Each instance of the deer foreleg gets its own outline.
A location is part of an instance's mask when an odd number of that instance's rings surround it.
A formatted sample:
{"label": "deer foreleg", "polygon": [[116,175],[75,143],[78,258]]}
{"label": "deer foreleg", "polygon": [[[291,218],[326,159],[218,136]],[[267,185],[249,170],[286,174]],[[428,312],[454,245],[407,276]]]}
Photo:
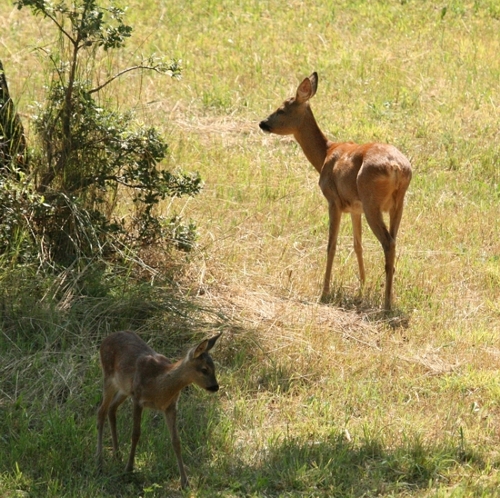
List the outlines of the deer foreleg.
{"label": "deer foreleg", "polygon": [[189,483],[185,470],[181,452],[181,445],[176,423],[177,409],[175,401],[166,409],[165,414],[166,422],[170,433],[172,445],[176,456],[180,474],[181,478],[181,487],[184,488],[188,487]]}
{"label": "deer foreleg", "polygon": [[335,254],[340,222],[341,216],[341,212],[334,203],[329,203],[329,233],[327,249],[327,260],[322,294],[320,299],[323,301],[327,299],[329,294],[332,268]]}

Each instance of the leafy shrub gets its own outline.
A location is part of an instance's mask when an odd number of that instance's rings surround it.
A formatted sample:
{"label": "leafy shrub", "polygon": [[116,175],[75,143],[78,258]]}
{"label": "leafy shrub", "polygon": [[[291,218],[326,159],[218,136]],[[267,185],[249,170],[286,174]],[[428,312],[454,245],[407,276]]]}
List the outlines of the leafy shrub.
{"label": "leafy shrub", "polygon": [[[164,61],[152,57],[109,77],[104,83],[94,85],[92,79],[95,58],[110,50],[121,48],[133,30],[123,22],[124,12],[113,5],[102,7],[94,0],[62,1],[55,3],[44,0],[17,0],[17,8],[30,7],[35,15],[41,15],[52,21],[58,32],[58,49],[48,55],[52,68],[47,100],[39,106],[34,121],[39,146],[30,165],[32,184],[27,180],[14,187],[10,195],[4,181],[2,185],[3,207],[9,214],[2,221],[0,249],[3,253],[10,251],[13,243],[19,244],[20,233],[28,233],[38,241],[38,250],[43,239],[44,253],[53,262],[67,267],[80,258],[114,255],[117,242],[133,249],[148,244],[164,243],[182,250],[189,250],[196,236],[194,223],[186,224],[177,215],[167,219],[157,215],[155,208],[164,198],[198,194],[202,186],[201,178],[195,173],[165,171],[159,166],[169,148],[155,128],[136,125],[131,112],[121,113],[108,109],[96,99],[102,89],[124,73],[134,70],[149,70],[175,77],[180,75],[180,61]],[[120,200],[130,200],[126,207],[132,211],[126,222],[115,215]]]}
{"label": "leafy shrub", "polygon": [[0,175],[0,254],[10,259],[9,264],[18,264],[33,263],[39,251],[33,232],[35,228],[35,219],[40,216],[46,217],[51,210],[50,206],[44,202],[44,197],[35,191],[32,184],[22,172],[14,170],[11,174]]}

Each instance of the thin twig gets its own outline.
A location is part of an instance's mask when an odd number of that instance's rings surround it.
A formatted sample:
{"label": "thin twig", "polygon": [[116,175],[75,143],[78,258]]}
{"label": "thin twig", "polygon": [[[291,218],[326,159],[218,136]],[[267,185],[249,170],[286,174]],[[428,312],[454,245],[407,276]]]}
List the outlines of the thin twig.
{"label": "thin twig", "polygon": [[87,93],[92,94],[101,90],[113,81],[121,76],[126,73],[134,70],[141,69],[153,70],[157,72],[160,72],[158,68],[158,66],[136,65],[123,70],[119,72],[114,76],[102,84],[95,88],[91,90]]}

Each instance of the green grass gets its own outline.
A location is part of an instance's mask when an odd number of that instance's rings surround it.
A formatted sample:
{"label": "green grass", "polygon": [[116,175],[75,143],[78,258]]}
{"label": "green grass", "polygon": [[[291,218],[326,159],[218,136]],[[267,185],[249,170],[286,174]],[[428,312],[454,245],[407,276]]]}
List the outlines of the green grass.
{"label": "green grass", "polygon": [[[162,418],[149,413],[144,419],[135,475],[127,478],[111,456],[107,427],[104,473],[95,473],[95,410],[101,397],[97,352],[99,340],[111,331],[133,327],[169,357],[179,357],[196,339],[220,327],[225,333],[214,354],[223,390],[215,396],[191,389],[181,397],[179,425],[193,496],[482,497],[499,496],[500,385],[498,381],[500,317],[500,134],[498,125],[500,66],[500,11],[496,1],[371,1],[303,2],[200,0],[160,2],[130,0],[127,17],[135,32],[126,51],[102,67],[120,68],[132,63],[138,54],[154,52],[182,58],[184,69],[180,82],[157,76],[128,75],[108,89],[121,108],[134,107],[140,119],[163,130],[171,151],[165,166],[199,171],[206,183],[202,195],[192,199],[172,203],[199,226],[198,248],[185,259],[176,283],[177,297],[160,299],[161,306],[152,310],[142,304],[172,290],[124,289],[110,298],[33,300],[28,295],[35,275],[27,275],[15,292],[7,275],[1,275],[6,317],[0,336],[0,496],[182,496],[175,459]],[[319,72],[319,89],[311,104],[320,125],[330,139],[391,142],[411,158],[414,170],[399,235],[394,314],[382,315],[384,275],[382,249],[364,223],[366,286],[360,293],[349,218],[343,219],[334,269],[331,304],[318,304],[325,262],[327,227],[326,203],[317,184],[317,174],[293,140],[261,134],[257,124],[294,92],[297,84],[314,70]],[[43,74],[35,47],[48,45],[52,32],[41,21],[3,1],[0,7],[0,38],[10,90],[28,126],[32,102],[43,98]],[[119,411],[122,450],[128,452],[132,408],[127,404]]]}

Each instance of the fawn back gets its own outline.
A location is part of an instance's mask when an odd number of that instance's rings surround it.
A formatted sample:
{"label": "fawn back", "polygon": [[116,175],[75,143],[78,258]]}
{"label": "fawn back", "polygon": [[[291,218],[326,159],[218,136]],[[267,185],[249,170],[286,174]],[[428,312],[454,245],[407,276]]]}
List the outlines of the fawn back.
{"label": "fawn back", "polygon": [[174,363],[155,351],[133,332],[125,331],[112,334],[103,340],[100,350],[101,364],[104,378],[103,389],[103,400],[98,410],[97,419],[98,433],[97,454],[98,466],[102,467],[102,434],[106,415],[109,420],[115,457],[119,455],[119,448],[116,427],[116,411],[129,395],[133,399],[134,427],[132,437],[132,444],[126,471],[133,471],[135,452],[140,435],[140,424],[143,408],[149,408],[161,411],[165,414],[167,425],[169,429],[181,476],[181,483],[184,488],[189,484],[184,468],[176,424],[177,401],[183,388],[193,383],[211,392],[217,392],[219,387],[215,374],[215,367],[209,352],[221,334],[201,342],[198,346],[189,350],[184,358]]}

